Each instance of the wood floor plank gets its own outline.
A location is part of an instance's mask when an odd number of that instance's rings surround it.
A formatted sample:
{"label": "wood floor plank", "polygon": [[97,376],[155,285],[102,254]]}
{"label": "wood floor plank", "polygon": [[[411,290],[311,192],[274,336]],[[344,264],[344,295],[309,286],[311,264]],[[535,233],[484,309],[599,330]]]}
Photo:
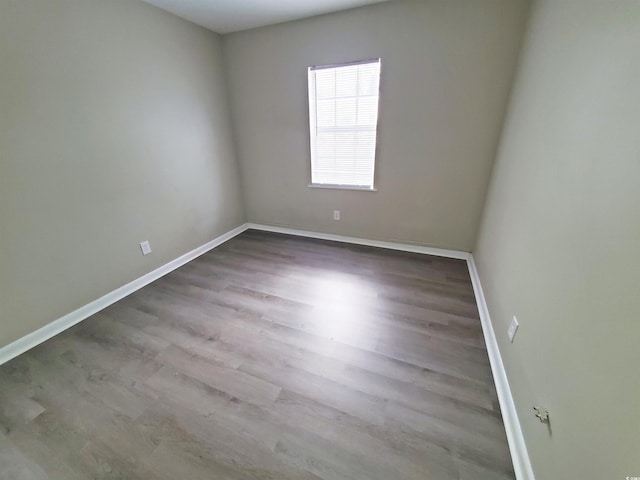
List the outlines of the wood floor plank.
{"label": "wood floor plank", "polygon": [[451,480],[508,479],[514,476],[469,275],[464,261],[249,230],[10,362],[0,367],[0,479],[83,479],[88,478],[273,480]]}

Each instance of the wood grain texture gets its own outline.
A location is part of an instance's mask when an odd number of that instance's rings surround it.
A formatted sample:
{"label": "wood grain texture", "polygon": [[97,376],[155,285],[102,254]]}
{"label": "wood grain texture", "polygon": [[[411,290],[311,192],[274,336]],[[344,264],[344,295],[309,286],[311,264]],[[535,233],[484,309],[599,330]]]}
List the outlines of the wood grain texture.
{"label": "wood grain texture", "polygon": [[346,479],[415,480],[513,479],[513,472],[469,276],[464,261],[260,232],[250,230],[21,356],[0,367],[0,479],[176,479]]}

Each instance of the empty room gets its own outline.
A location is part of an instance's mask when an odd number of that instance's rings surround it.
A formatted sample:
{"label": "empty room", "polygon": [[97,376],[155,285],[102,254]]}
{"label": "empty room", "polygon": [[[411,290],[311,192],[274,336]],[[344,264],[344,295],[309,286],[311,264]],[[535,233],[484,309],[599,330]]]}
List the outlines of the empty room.
{"label": "empty room", "polygon": [[160,479],[295,480],[640,480],[640,0],[0,0],[0,480]]}

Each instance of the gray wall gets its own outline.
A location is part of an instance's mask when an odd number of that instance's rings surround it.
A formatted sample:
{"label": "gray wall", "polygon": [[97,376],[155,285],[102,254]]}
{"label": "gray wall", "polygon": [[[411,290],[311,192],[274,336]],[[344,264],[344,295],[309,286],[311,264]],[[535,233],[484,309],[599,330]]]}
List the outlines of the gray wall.
{"label": "gray wall", "polygon": [[[542,0],[534,6],[480,233],[474,254],[538,480],[575,479],[591,480],[620,479],[640,475],[640,189],[640,3],[636,0]],[[532,405],[543,405],[551,411],[552,434],[533,417]],[[514,313],[522,323],[514,344],[507,340],[508,323]]]}
{"label": "gray wall", "polygon": [[[232,142],[219,36],[141,2],[126,0],[1,0],[0,7],[0,347],[183,254],[244,222]],[[145,258],[140,254],[138,242],[150,239],[154,252]]]}
{"label": "gray wall", "polygon": [[[474,241],[497,144],[527,11],[525,0],[436,0],[432,1],[399,1],[223,36],[223,43],[239,160],[249,221],[385,240],[393,240],[469,251]],[[379,141],[376,182],[379,192],[363,192],[311,189],[308,119],[307,66],[382,57],[382,72]],[[332,216],[333,209],[342,210],[342,220],[334,223]]]}

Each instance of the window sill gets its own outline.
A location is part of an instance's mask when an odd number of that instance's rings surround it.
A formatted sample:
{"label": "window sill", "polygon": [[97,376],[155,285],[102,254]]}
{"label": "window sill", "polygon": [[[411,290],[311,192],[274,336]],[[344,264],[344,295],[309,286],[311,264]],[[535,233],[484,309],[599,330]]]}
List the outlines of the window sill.
{"label": "window sill", "polygon": [[374,187],[364,187],[344,185],[317,184],[309,184],[308,187],[311,188],[325,189],[348,190],[360,191],[371,192],[377,192],[377,189]]}

